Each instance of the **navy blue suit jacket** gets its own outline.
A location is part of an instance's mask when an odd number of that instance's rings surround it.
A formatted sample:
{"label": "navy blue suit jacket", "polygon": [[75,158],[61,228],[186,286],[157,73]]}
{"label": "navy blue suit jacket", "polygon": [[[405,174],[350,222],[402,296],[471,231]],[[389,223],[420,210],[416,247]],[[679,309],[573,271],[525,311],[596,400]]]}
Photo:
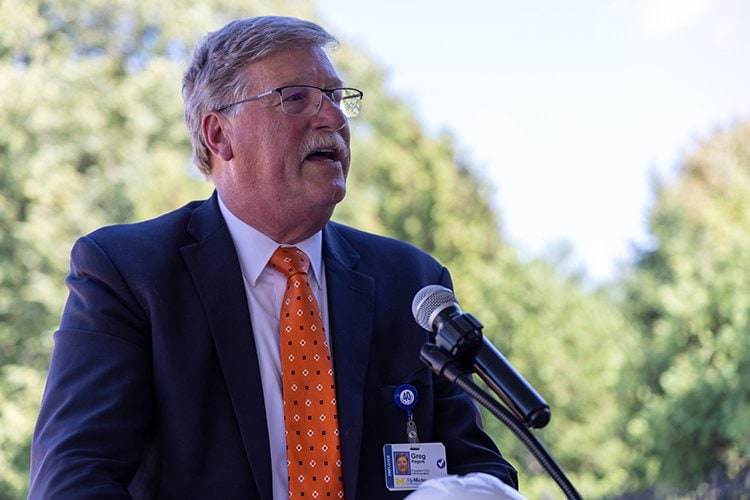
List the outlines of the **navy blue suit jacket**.
{"label": "navy blue suit jacket", "polygon": [[[271,499],[270,455],[260,374],[239,262],[214,194],[211,199],[194,203],[150,221],[104,228],[78,240],[72,249],[71,272],[67,280],[70,293],[55,341],[45,393],[32,444],[31,498],[172,498]],[[428,255],[404,243],[329,222],[322,235],[340,423],[345,490],[347,499],[400,498],[406,494],[385,489],[382,446],[406,441],[406,416],[392,401],[393,388],[406,382],[417,387],[420,397],[415,416],[421,441],[445,443],[449,473],[488,472],[515,486],[516,474],[478,424],[476,408],[466,395],[434,376],[418,357],[428,334],[415,323],[410,308],[413,295],[426,284],[451,285],[448,271]]]}

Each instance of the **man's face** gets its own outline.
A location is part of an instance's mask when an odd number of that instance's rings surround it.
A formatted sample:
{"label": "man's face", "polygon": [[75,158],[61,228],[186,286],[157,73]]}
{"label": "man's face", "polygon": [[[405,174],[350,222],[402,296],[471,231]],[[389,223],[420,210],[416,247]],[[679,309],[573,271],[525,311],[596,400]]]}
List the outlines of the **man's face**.
{"label": "man's face", "polygon": [[[237,215],[251,223],[254,217],[279,218],[286,214],[290,217],[330,217],[334,206],[344,198],[349,164],[349,129],[347,119],[341,110],[324,96],[318,113],[313,116],[291,116],[284,113],[279,105],[278,93],[256,101],[240,104],[235,117],[227,117],[229,125],[226,129],[231,141],[232,159],[215,172],[215,181],[228,205],[238,211]],[[249,64],[246,71],[247,80],[250,84],[246,94],[250,96],[278,87],[297,84],[328,88],[340,87],[342,83],[322,48],[313,47],[275,53],[259,61]],[[310,147],[311,138],[323,139],[316,147]]]}
{"label": "man's face", "polygon": [[397,468],[399,473],[404,474],[408,472],[408,461],[406,457],[402,455],[400,455],[399,457],[398,455],[396,462]]}

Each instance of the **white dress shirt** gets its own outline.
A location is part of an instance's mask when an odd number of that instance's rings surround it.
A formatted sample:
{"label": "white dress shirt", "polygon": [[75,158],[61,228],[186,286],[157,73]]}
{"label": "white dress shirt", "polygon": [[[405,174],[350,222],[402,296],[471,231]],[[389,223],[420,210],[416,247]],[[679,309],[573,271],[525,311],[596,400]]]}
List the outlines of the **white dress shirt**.
{"label": "white dress shirt", "polygon": [[[226,207],[219,196],[219,205],[238,253],[250,314],[262,382],[271,460],[273,497],[278,500],[288,500],[287,464],[279,346],[279,316],[287,279],[284,275],[267,266],[269,260],[279,244],[239,219]],[[322,232],[294,245],[307,254],[311,263],[309,281],[320,307],[327,336],[329,331],[325,282],[322,254]]]}

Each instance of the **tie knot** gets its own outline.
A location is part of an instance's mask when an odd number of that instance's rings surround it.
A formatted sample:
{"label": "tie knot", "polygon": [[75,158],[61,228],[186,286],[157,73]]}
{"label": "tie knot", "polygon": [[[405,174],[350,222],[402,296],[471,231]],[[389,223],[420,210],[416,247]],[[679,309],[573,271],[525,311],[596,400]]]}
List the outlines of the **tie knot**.
{"label": "tie knot", "polygon": [[302,273],[307,274],[310,264],[308,256],[301,250],[296,247],[278,247],[269,261],[270,266],[288,277],[297,274]]}

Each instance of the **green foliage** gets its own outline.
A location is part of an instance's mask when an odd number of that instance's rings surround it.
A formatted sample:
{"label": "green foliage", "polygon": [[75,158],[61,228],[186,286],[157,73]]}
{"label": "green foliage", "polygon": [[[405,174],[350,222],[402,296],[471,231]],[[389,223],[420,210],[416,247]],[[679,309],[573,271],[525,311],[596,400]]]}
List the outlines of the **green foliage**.
{"label": "green foliage", "polygon": [[42,374],[33,368],[14,365],[0,366],[0,498],[18,498],[25,497],[25,492],[28,488],[28,466],[30,457],[28,443],[36,416],[44,382]]}
{"label": "green foliage", "polygon": [[488,206],[489,189],[467,169],[457,164],[452,143],[449,137],[437,138],[427,137],[405,103],[383,92],[383,75],[349,47],[343,46],[336,55],[346,81],[364,82],[365,101],[362,119],[353,123],[353,165],[349,181],[349,200],[337,208],[337,218],[410,242],[446,261],[475,260],[478,256],[490,257],[503,250],[496,216]]}
{"label": "green foliage", "polygon": [[[496,284],[493,298],[494,312],[498,325],[488,332],[500,332],[491,337],[494,343],[550,404],[553,416],[547,427],[535,433],[553,455],[585,498],[597,498],[620,491],[627,478],[627,470],[623,467],[628,453],[617,436],[619,408],[615,390],[623,362],[622,341],[632,335],[632,329],[604,295],[585,292],[577,280],[556,278],[557,274],[550,264],[545,262],[534,262],[522,265],[508,266],[503,272],[504,279]],[[486,425],[496,438],[503,452],[518,465],[524,493],[530,498],[556,498],[561,496],[560,490],[518,440],[493,420],[485,418]],[[481,318],[494,318],[490,312]]]}
{"label": "green foliage", "polygon": [[747,376],[750,365],[750,123],[742,123],[732,130],[719,132],[686,161],[674,185],[657,185],[657,198],[650,224],[659,247],[643,253],[628,287],[627,308],[636,323],[641,325],[637,351],[633,351],[628,376],[622,383],[627,409],[626,435],[637,454],[634,462],[633,489],[660,482],[663,487],[692,487],[713,477],[735,477],[750,466],[750,382]]}

